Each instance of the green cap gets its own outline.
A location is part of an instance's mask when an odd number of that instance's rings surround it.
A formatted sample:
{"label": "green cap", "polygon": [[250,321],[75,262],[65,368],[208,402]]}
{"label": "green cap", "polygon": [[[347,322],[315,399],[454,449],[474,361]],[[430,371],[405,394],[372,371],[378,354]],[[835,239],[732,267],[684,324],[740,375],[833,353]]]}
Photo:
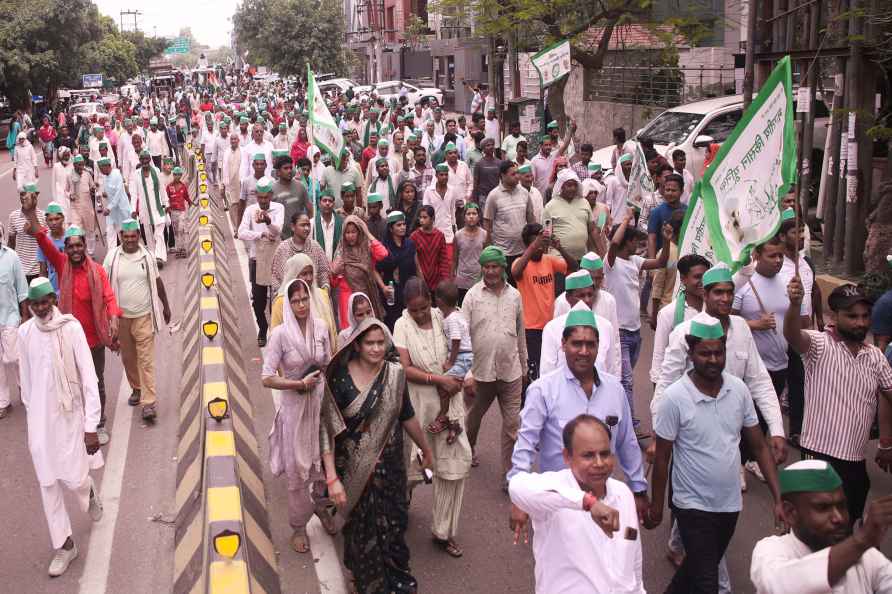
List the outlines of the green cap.
{"label": "green cap", "polygon": [[447,164],[445,163],[440,163],[435,167],[436,172],[449,172],[449,168]]}
{"label": "green cap", "polygon": [[588,171],[591,173],[596,173],[602,171],[602,167],[601,164],[597,163],[589,163],[588,166]]}
{"label": "green cap", "polygon": [[140,153],[140,158],[145,157],[151,157],[151,155],[148,149],[143,149]]}
{"label": "green cap", "polygon": [[464,208],[466,212],[471,209],[479,211],[480,209],[479,205],[477,203],[471,202],[466,204]]}
{"label": "green cap", "polygon": [[791,208],[787,208],[781,212],[781,222],[795,219],[795,211]]}
{"label": "green cap", "polygon": [[327,197],[333,199],[335,198],[333,191],[329,188],[323,189],[319,196],[320,200]]}
{"label": "green cap", "polygon": [[174,175],[182,175],[184,172],[182,168],[178,166],[173,168],[172,173]]}
{"label": "green cap", "polygon": [[84,162],[84,158],[82,155],[78,154],[73,157],[72,160],[73,163],[82,163]]}
{"label": "green cap", "polygon": [[28,183],[23,186],[23,191],[29,193],[39,193],[39,189],[36,183]]}
{"label": "green cap", "polygon": [[134,219],[130,218],[124,220],[121,225],[122,231],[139,231],[139,223]]}
{"label": "green cap", "polygon": [[619,165],[625,162],[633,160],[632,159],[632,155],[629,153],[625,153],[619,157],[617,161],[617,165]]}
{"label": "green cap", "polygon": [[357,190],[356,189],[355,185],[351,182],[344,182],[341,186],[341,192],[342,194],[346,192],[354,192]]}
{"label": "green cap", "polygon": [[62,207],[58,202],[53,201],[48,204],[45,210],[46,214],[65,214]]}
{"label": "green cap", "polygon": [[579,326],[597,329],[597,323],[594,313],[586,307],[583,308],[571,310],[567,315],[564,328],[579,327]]}
{"label": "green cap", "polygon": [[250,123],[250,121],[248,117],[243,115],[241,117],[240,115],[239,122],[241,124],[246,124]]}
{"label": "green cap", "polygon": [[252,161],[266,161],[266,157],[265,157],[264,153],[255,153],[253,156]]}
{"label": "green cap", "polygon": [[502,250],[496,246],[490,245],[483,249],[478,259],[478,261],[481,266],[490,263],[498,263],[503,267],[507,267],[507,260]]}
{"label": "green cap", "polygon": [[27,296],[29,300],[34,301],[55,292],[49,280],[45,277],[37,277],[32,280],[30,284]]}
{"label": "green cap", "polygon": [[733,282],[731,270],[724,263],[720,263],[707,270],[703,277],[702,283],[704,287],[718,283]]}
{"label": "green cap", "polygon": [[107,165],[111,165],[111,159],[108,157],[104,157],[102,158],[101,158],[97,161],[97,165],[102,166]]}
{"label": "green cap", "polygon": [[389,143],[386,139],[382,138],[378,141],[377,145],[379,148],[382,147],[389,147]]}
{"label": "green cap", "polygon": [[162,156],[162,162],[165,163],[174,163],[174,161],[173,157],[168,156],[164,156],[163,158]]}
{"label": "green cap", "polygon": [[567,276],[565,280],[565,290],[569,291],[579,289],[591,287],[593,286],[593,282],[589,273],[583,269]]}
{"label": "green cap", "polygon": [[393,211],[388,214],[387,221],[388,225],[396,223],[396,222],[405,221],[406,218],[404,213],[400,211]]}
{"label": "green cap", "polygon": [[580,265],[581,268],[589,271],[594,271],[603,269],[604,265],[603,260],[594,252],[587,252],[582,258]]}
{"label": "green cap", "polygon": [[93,126],[93,131],[104,131],[104,129],[102,125],[97,124]]}
{"label": "green cap", "polygon": [[101,142],[98,144],[98,148],[101,149],[108,149],[108,143],[106,142]]}
{"label": "green cap", "polygon": [[367,197],[366,201],[370,205],[376,203],[382,203],[384,198],[378,193],[370,193]]}
{"label": "green cap", "polygon": [[254,123],[263,125],[265,122],[264,118],[262,117],[257,117],[256,122]]}
{"label": "green cap", "polygon": [[256,181],[256,191],[259,193],[268,193],[272,192],[273,180],[270,178],[265,176]]}
{"label": "green cap", "polygon": [[65,239],[72,237],[81,237],[85,236],[84,230],[80,227],[76,225],[70,225],[66,230],[64,234]]}
{"label": "green cap", "polygon": [[525,163],[525,164],[517,168],[517,170],[516,170],[518,174],[523,174],[530,173],[532,170],[530,163]]}
{"label": "green cap", "polygon": [[828,462],[821,460],[803,460],[794,463],[778,471],[779,486],[781,495],[799,492],[827,492],[836,490],[842,486],[841,478]]}
{"label": "green cap", "polygon": [[704,312],[700,312],[691,321],[689,335],[706,340],[712,340],[721,339],[724,335],[724,331],[720,321]]}
{"label": "green cap", "polygon": [[272,158],[275,159],[283,157],[287,157],[291,155],[290,154],[289,151],[285,150],[273,150],[271,153]]}
{"label": "green cap", "polygon": [[547,124],[546,128],[549,129],[555,129],[559,127],[559,125],[557,121],[556,120],[552,120]]}
{"label": "green cap", "polygon": [[285,122],[281,122],[278,126],[279,129],[283,129],[283,130],[287,129],[287,123]]}
{"label": "green cap", "polygon": [[375,164],[376,168],[379,165],[385,164],[389,164],[389,162],[387,158],[383,157],[379,157],[379,158],[375,160]]}
{"label": "green cap", "polygon": [[151,117],[150,120],[150,124],[158,124],[158,118],[156,117]]}
{"label": "green cap", "polygon": [[453,142],[448,142],[444,149],[445,152],[455,151],[458,150],[456,146]]}

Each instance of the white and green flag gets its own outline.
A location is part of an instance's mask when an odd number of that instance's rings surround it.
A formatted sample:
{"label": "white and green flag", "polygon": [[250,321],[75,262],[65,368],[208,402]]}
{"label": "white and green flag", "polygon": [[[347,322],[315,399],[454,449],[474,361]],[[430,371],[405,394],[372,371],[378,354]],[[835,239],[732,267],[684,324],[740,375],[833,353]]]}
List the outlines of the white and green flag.
{"label": "white and green flag", "polygon": [[700,197],[705,211],[709,237],[717,258],[735,270],[749,262],[751,249],[775,235],[780,225],[780,198],[786,194],[796,178],[796,143],[794,127],[794,114],[791,90],[791,65],[789,57],[785,57],[778,64],[720,150],[705,172],[700,188]]}
{"label": "white and green flag", "polygon": [[691,254],[697,254],[703,256],[712,264],[716,264],[718,259],[710,242],[706,213],[701,196],[701,182],[697,182],[692,192],[681,229],[678,250],[679,257]]}
{"label": "white and green flag", "polygon": [[651,194],[656,191],[654,183],[648,169],[645,155],[640,141],[636,146],[635,152],[633,156],[632,166],[629,177],[626,198],[626,203],[640,210],[642,203],[644,194]]}
{"label": "white and green flag", "polygon": [[313,71],[308,67],[307,105],[308,117],[308,131],[310,140],[323,151],[329,154],[335,167],[340,167],[340,157],[344,144],[343,135],[330,112],[316,83]]}
{"label": "white and green flag", "polygon": [[547,87],[570,73],[571,67],[571,56],[570,43],[567,39],[547,47],[531,57],[531,63],[538,72],[540,79],[540,86],[543,88]]}

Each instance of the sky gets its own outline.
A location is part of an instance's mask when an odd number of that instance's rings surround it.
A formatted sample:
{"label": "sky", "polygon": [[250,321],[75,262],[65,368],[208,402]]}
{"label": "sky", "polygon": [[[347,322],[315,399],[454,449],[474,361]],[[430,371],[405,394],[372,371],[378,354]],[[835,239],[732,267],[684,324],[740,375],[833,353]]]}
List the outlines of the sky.
{"label": "sky", "polygon": [[[148,2],[144,0],[93,0],[102,14],[112,17],[120,25],[121,11],[135,10],[143,13],[137,17],[139,29],[149,35],[175,37],[181,28],[190,27],[196,40],[202,44],[215,48],[230,43],[231,19],[239,0],[152,0]],[[124,16],[124,30],[132,30],[133,16]]]}

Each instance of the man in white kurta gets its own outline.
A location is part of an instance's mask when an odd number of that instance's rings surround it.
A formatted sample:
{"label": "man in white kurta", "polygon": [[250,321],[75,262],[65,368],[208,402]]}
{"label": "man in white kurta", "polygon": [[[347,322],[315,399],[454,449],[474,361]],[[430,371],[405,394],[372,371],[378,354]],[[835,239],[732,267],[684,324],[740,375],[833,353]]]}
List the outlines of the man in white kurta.
{"label": "man in white kurta", "polygon": [[164,234],[166,223],[166,211],[168,204],[168,199],[166,188],[162,185],[159,171],[152,163],[152,158],[147,150],[143,150],[140,156],[141,166],[132,175],[128,184],[131,201],[131,210],[137,213],[138,219],[143,227],[148,251],[153,254],[161,266],[167,262],[167,249]]}
{"label": "man in white kurta", "polygon": [[27,134],[24,132],[20,132],[17,137],[15,150],[13,156],[14,167],[13,172],[13,176],[16,182],[17,191],[22,192],[25,185],[32,183],[36,183],[39,176],[37,156],[36,152],[31,144],[27,139]]}
{"label": "man in white kurta", "polygon": [[610,430],[604,423],[592,416],[583,414],[570,421],[565,428],[571,443],[562,451],[568,469],[539,474],[520,472],[514,475],[508,484],[511,502],[531,517],[534,529],[533,546],[537,594],[560,592],[567,594],[644,594],[642,575],[642,556],[638,517],[633,494],[626,484],[609,477],[615,464],[610,445]]}
{"label": "man in white kurta", "polygon": [[89,347],[81,325],[72,315],[62,315],[56,306],[56,296],[48,279],[39,276],[31,282],[28,294],[34,316],[18,329],[21,396],[26,409],[29,447],[41,490],[41,496],[55,554],[49,568],[50,576],[61,576],[78,553],[71,536],[72,530],[64,499],[63,487],[74,493],[82,510],[89,512],[94,521],[101,519],[102,507],[88,471],[103,465],[96,432],[101,410],[97,379]]}
{"label": "man in white kurta", "polygon": [[[562,347],[562,339],[568,312],[549,321],[543,329],[539,374],[543,375],[562,366],[566,360]],[[599,340],[596,362],[599,368],[616,377],[621,377],[621,353],[619,343],[614,340],[615,327],[609,320],[595,313],[595,317]],[[586,309],[592,310],[592,300],[594,293],[593,283],[587,271],[582,270],[569,275],[566,280],[567,295],[571,306],[570,311]]]}
{"label": "man in white kurta", "polygon": [[849,527],[850,518],[841,479],[831,465],[821,460],[804,460],[792,464],[778,472],[785,519],[792,532],[779,536],[768,536],[758,541],[752,555],[750,576],[758,594],[868,594],[892,592],[892,563],[879,549],[889,528],[892,509],[892,496],[888,495],[871,500],[863,521],[853,532]]}

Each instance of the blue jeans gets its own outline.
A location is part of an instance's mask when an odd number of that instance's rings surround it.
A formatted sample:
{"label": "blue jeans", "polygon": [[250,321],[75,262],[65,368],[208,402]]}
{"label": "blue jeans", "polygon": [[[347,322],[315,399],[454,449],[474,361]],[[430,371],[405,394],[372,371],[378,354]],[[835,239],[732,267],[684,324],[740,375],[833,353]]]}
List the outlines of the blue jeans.
{"label": "blue jeans", "polygon": [[[732,594],[730,579],[727,567],[726,557],[723,554],[718,566],[718,574],[719,594]],[[681,537],[677,522],[673,520],[668,544],[668,548],[675,553],[685,553],[685,549]]]}
{"label": "blue jeans", "polygon": [[626,393],[627,398],[630,410],[634,419],[633,374],[634,368],[638,360],[641,348],[641,339],[640,330],[628,331],[630,330],[619,329],[622,361],[621,382]]}

